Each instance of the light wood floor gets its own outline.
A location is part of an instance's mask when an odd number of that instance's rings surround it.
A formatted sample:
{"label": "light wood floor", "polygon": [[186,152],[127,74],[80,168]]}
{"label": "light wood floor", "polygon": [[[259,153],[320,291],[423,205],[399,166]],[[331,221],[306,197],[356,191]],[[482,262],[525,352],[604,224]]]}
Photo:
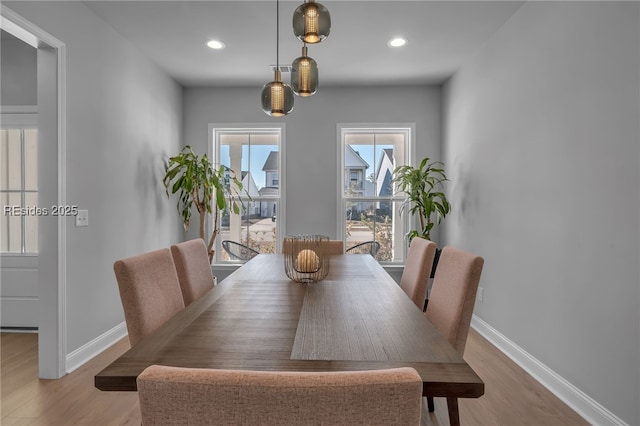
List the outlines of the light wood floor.
{"label": "light wood floor", "polygon": [[[103,426],[112,425],[141,425],[136,393],[122,392],[101,392],[94,387],[92,376],[129,348],[128,340],[124,339],[72,373],[58,380],[38,380],[37,334],[24,334],[2,333],[0,337],[1,353],[1,389],[0,422],[3,426],[20,425],[64,426],[71,425]],[[460,417],[462,425],[545,425],[588,425],[585,421],[533,379],[472,329],[467,344],[465,358],[485,383],[485,395],[478,399],[460,399]],[[436,398],[436,413],[423,412],[423,425],[448,425],[446,403],[442,398]]]}

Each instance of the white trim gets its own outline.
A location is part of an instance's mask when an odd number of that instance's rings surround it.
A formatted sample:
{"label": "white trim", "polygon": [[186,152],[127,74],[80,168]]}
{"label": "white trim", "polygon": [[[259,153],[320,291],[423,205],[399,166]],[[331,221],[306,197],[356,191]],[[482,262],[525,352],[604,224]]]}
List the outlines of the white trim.
{"label": "white trim", "polygon": [[0,28],[5,31],[24,42],[37,49],[38,47],[38,37],[28,30],[26,28],[27,26],[15,22],[15,19],[11,19],[5,18],[4,9],[1,17],[0,15]]}
{"label": "white trim", "polygon": [[[222,132],[237,131],[241,132],[250,131],[258,131],[262,130],[268,132],[279,131],[280,138],[279,145],[279,188],[276,237],[276,253],[281,246],[286,232],[284,228],[286,221],[286,159],[285,155],[286,151],[286,123],[241,123],[208,123],[208,135],[207,142],[209,158],[216,162],[220,161],[217,157],[217,152],[214,152],[217,141],[217,132]],[[215,262],[214,267],[216,268],[222,265],[234,265],[234,262]],[[215,250],[218,251],[222,249],[220,245],[221,240],[217,238]],[[207,227],[210,227],[210,221],[207,221]]]}
{"label": "white trim", "polygon": [[505,336],[477,316],[473,314],[471,325],[476,331],[522,368],[551,392],[574,410],[588,422],[595,425],[605,425],[628,426],[628,424],[576,387],[550,368],[538,360]]}
{"label": "white trim", "polygon": [[127,335],[126,323],[122,322],[116,326],[84,345],[70,353],[66,357],[66,363],[67,369],[66,373],[70,373],[77,369],[96,356],[116,343]]}
{"label": "white trim", "polygon": [[[336,133],[337,159],[339,160],[337,182],[337,216],[338,220],[336,234],[338,239],[346,243],[346,231],[344,225],[346,221],[346,210],[343,203],[344,193],[344,180],[345,158],[343,145],[345,133],[367,133],[378,132],[382,133],[401,132],[405,134],[404,149],[405,164],[412,164],[415,157],[416,145],[416,122],[387,122],[377,123],[336,123]],[[404,268],[404,261],[407,255],[407,244],[402,244],[402,261],[380,261],[381,265],[385,266],[392,265],[398,265]],[[408,215],[404,215],[404,217],[399,218],[404,234],[410,229],[410,221]],[[380,201],[375,197],[369,198],[363,197],[360,201]],[[394,197],[394,203],[403,199]],[[375,172],[376,165],[371,165]]]}
{"label": "white trim", "polygon": [[4,129],[37,128],[37,113],[16,113],[0,112],[0,126]]}
{"label": "white trim", "polygon": [[286,218],[286,196],[287,192],[286,187],[287,180],[286,159],[286,134],[287,136],[286,127],[286,123],[279,124],[281,134],[280,132],[279,162],[280,160],[279,169],[279,207],[278,205],[279,210],[276,214],[278,215],[278,226],[276,238],[277,239],[275,252],[278,253],[281,247],[285,236],[288,235],[285,228],[287,223]]}
{"label": "white trim", "polygon": [[38,254],[30,253],[19,254],[17,253],[2,253],[0,256],[0,268],[4,270],[8,269],[12,269],[29,270],[37,269],[38,265]]}
{"label": "white trim", "polygon": [[0,301],[37,301],[39,297],[35,296],[0,296]]}
{"label": "white trim", "polygon": [[44,43],[55,48],[65,45],[60,40],[38,27],[4,5],[0,5],[0,27],[35,48],[39,47],[40,43]]}
{"label": "white trim", "polygon": [[[57,64],[58,68],[58,168],[58,205],[67,205],[66,150],[66,81],[66,46],[59,41],[60,45],[52,45],[57,48],[58,56]],[[67,255],[67,221],[65,217],[59,215],[58,220],[58,330],[59,351],[61,355],[61,370],[66,372],[67,336],[66,309]]]}
{"label": "white trim", "polygon": [[0,105],[0,114],[37,114],[37,105]]}
{"label": "white trim", "polygon": [[[10,29],[13,35],[37,48],[46,45],[55,49],[57,56],[57,124],[58,138],[57,142],[58,156],[57,160],[58,190],[58,205],[66,205],[66,68],[66,47],[64,43],[44,30],[30,22],[4,5],[0,4],[0,11],[2,28]],[[58,262],[57,291],[58,295],[57,302],[57,364],[55,369],[58,377],[62,377],[66,370],[65,360],[66,356],[66,283],[67,274],[66,267],[66,220],[61,215],[58,219]],[[42,358],[46,349],[39,347],[39,356]]]}
{"label": "white trim", "polygon": [[233,273],[243,265],[242,263],[241,263],[222,262],[224,263],[214,263],[212,266],[212,272],[215,277],[217,271],[227,274]]}

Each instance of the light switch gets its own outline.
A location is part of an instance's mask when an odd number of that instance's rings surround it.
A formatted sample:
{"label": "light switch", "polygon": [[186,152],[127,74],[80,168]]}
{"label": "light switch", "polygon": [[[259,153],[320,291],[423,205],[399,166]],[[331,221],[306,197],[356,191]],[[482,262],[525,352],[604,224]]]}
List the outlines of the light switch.
{"label": "light switch", "polygon": [[88,226],[88,210],[78,210],[78,214],[76,215],[75,222],[75,226],[78,227],[84,227]]}

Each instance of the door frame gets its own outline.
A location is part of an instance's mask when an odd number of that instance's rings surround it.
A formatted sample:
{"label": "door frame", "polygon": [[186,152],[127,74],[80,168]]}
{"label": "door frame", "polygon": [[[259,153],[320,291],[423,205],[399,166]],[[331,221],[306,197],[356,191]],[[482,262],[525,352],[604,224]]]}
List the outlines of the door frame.
{"label": "door frame", "polygon": [[[50,198],[58,205],[66,205],[66,48],[65,44],[41,28],[30,22],[0,3],[0,28],[38,49],[38,119],[40,140],[48,138],[56,140],[57,169],[56,194]],[[64,217],[59,216],[39,223],[39,279],[38,296],[39,300],[38,341],[39,377],[51,379],[59,378],[66,374],[66,275],[66,221]],[[45,178],[40,172],[43,167],[44,160],[39,159],[39,187]]]}

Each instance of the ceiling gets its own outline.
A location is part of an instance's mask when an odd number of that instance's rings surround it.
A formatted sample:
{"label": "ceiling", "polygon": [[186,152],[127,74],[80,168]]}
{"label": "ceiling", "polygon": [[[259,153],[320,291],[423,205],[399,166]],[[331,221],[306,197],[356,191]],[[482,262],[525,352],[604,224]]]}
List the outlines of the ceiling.
{"label": "ceiling", "polygon": [[[524,2],[519,1],[321,1],[331,12],[332,26],[330,35],[324,42],[309,46],[309,55],[318,62],[321,86],[438,84],[444,82],[494,34]],[[85,1],[87,6],[183,86],[248,86],[261,85],[273,79],[271,68],[276,62],[276,1],[190,1]],[[292,13],[302,1],[282,0],[280,4],[280,33],[279,64],[289,64],[301,54],[302,43],[294,37],[291,27]],[[400,48],[390,49],[386,42],[397,34],[406,37],[409,43]],[[227,48],[218,51],[208,48],[205,43],[213,38],[223,41]]]}

